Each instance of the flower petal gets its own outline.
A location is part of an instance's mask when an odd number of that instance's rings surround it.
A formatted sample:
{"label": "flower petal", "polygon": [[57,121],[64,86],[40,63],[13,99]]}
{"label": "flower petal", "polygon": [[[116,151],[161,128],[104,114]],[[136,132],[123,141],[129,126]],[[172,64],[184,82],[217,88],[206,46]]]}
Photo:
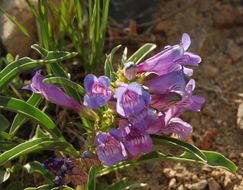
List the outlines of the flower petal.
{"label": "flower petal", "polygon": [[187,33],[183,33],[181,40],[181,43],[184,49],[185,52],[189,47],[191,43],[191,41],[190,37]]}
{"label": "flower petal", "polygon": [[99,81],[103,84],[108,88],[110,85],[110,79],[106,76],[101,76],[98,78],[98,82]]}
{"label": "flower petal", "polygon": [[125,149],[123,143],[118,140],[113,136],[109,133],[98,133],[95,138],[96,149],[97,155],[99,159],[104,165],[109,166],[119,163],[119,162],[124,160],[127,158],[127,154]]}
{"label": "flower petal", "polygon": [[169,73],[168,74],[156,77],[147,81],[146,80],[144,85],[148,87],[150,93],[159,94],[164,94],[169,92],[172,91],[176,92],[177,91],[184,91],[185,83],[185,79],[184,74],[182,70],[178,71],[176,71]]}
{"label": "flower petal", "polygon": [[143,130],[143,126],[135,125],[137,126],[129,126],[124,128],[123,131],[124,142],[125,147],[132,156],[135,157],[142,153],[147,153],[152,151],[152,140],[150,136],[150,135]]}
{"label": "flower petal", "polygon": [[98,81],[97,77],[96,76],[92,74],[88,74],[84,79],[84,86],[87,92],[91,92],[92,87],[93,83]]}
{"label": "flower petal", "polygon": [[189,136],[188,135],[192,133],[192,127],[189,123],[185,122],[179,118],[172,118],[168,124],[161,128],[161,132],[165,134],[175,134],[179,136],[180,138],[185,139]]}

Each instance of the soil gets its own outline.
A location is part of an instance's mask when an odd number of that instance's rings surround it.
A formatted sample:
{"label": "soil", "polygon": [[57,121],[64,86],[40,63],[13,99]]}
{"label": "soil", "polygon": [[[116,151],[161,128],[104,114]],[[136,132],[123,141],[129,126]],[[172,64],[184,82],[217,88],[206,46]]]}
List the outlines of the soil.
{"label": "soil", "polygon": [[211,150],[219,152],[229,158],[239,167],[236,175],[230,174],[229,172],[218,169],[213,169],[206,166],[195,164],[164,162],[158,162],[154,163],[154,168],[148,170],[145,166],[141,166],[124,170],[117,174],[117,178],[127,177],[129,180],[146,184],[142,189],[146,190],[171,189],[183,190],[187,189],[196,190],[204,189],[215,190],[243,190],[243,130],[237,126],[237,112],[239,104],[243,102],[243,2],[240,0],[207,0],[203,1],[197,0],[191,1],[171,0],[161,2],[153,20],[146,24],[151,26],[142,31],[139,31],[141,24],[132,19],[129,23],[128,28],[121,30],[114,27],[109,29],[110,39],[110,44],[119,43],[128,46],[130,49],[135,48],[145,42],[155,42],[158,46],[157,51],[167,44],[177,44],[183,32],[189,33],[192,39],[192,44],[189,50],[200,55],[203,60],[199,67],[194,69],[194,73],[193,78],[197,81],[196,94],[204,96],[207,100],[201,112],[197,113],[188,112],[183,115],[183,119],[188,122],[194,127],[194,131],[189,141],[204,150]]}

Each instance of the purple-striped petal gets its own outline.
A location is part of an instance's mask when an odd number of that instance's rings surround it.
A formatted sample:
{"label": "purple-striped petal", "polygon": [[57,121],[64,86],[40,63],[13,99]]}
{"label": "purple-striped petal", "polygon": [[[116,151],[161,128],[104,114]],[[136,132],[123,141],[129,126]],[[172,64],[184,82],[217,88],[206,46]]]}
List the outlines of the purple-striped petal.
{"label": "purple-striped petal", "polygon": [[149,92],[153,94],[165,94],[172,91],[175,92],[179,91],[184,91],[185,85],[185,79],[184,74],[182,70],[178,71],[176,71],[169,73],[165,75],[154,77],[154,78],[147,81],[146,80],[144,85],[148,87],[149,88]]}
{"label": "purple-striped petal", "polygon": [[110,79],[106,76],[101,76],[98,78],[98,82],[99,81],[103,84],[104,84],[106,88],[107,86],[107,89],[110,85]]}
{"label": "purple-striped petal", "polygon": [[98,108],[103,106],[109,101],[112,96],[111,90],[109,89],[110,85],[110,79],[107,77],[106,76],[102,76],[97,79],[97,77],[91,74],[90,74],[86,76],[84,80],[84,85],[87,92],[84,98],[84,104],[88,107],[94,109],[98,109]]}
{"label": "purple-striped petal", "polygon": [[186,65],[197,66],[198,66],[201,61],[201,57],[197,55],[190,52],[185,52],[184,55],[182,55],[179,59],[175,60],[176,64]]}
{"label": "purple-striped petal", "polygon": [[160,134],[161,130],[165,125],[165,119],[164,115],[160,115],[158,116],[149,122],[148,125],[146,132],[150,134]]}
{"label": "purple-striped petal", "polygon": [[88,74],[84,79],[84,86],[87,92],[91,92],[93,84],[94,83],[98,81],[98,80],[96,76],[92,74]]}
{"label": "purple-striped petal", "polygon": [[139,83],[135,82],[134,82],[130,84],[129,85],[120,87],[116,89],[115,96],[117,99],[116,109],[118,113],[122,116],[127,117],[140,113],[150,101],[150,96],[147,92],[143,91],[141,86]]}
{"label": "purple-striped petal", "polygon": [[98,133],[95,138],[95,142],[97,155],[99,159],[104,165],[109,166],[119,163],[119,162],[124,160],[127,158],[127,154],[125,149],[123,143],[118,140],[113,136],[109,133]]}
{"label": "purple-striped petal", "polygon": [[149,134],[144,131],[144,127],[141,123],[140,125],[130,126],[125,127],[122,131],[123,138],[124,140],[123,142],[125,147],[128,151],[131,156],[132,154],[132,157],[135,157],[143,153],[147,153],[152,151],[152,140]]}
{"label": "purple-striped petal", "polygon": [[183,55],[184,51],[182,46],[180,45],[176,45],[168,47],[159,53],[143,62],[144,63],[139,64],[137,68],[138,69],[138,73],[145,72],[152,72],[159,73],[160,75],[168,73],[168,71],[177,63],[174,63],[174,60],[176,60],[180,58]]}
{"label": "purple-striped petal", "polygon": [[170,93],[162,94],[158,94],[152,95],[152,100],[150,106],[158,110],[161,110],[166,109],[181,100],[181,95],[177,94],[179,93],[172,92],[168,92]]}
{"label": "purple-striped petal", "polygon": [[161,128],[161,132],[165,134],[175,134],[179,136],[180,138],[185,139],[189,136],[188,135],[192,133],[192,126],[189,124],[185,122],[179,118],[178,118],[174,117],[176,118],[171,118],[168,124],[164,125],[165,126]]}

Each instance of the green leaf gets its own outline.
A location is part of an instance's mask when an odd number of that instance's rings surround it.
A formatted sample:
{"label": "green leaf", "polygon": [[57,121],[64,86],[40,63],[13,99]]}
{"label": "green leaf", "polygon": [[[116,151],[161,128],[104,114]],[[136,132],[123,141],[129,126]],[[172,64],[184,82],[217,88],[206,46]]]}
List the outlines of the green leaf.
{"label": "green leaf", "polygon": [[24,141],[23,140],[17,137],[7,133],[3,131],[0,131],[0,151],[5,151],[10,149],[16,146],[20,143]]}
{"label": "green leaf", "polygon": [[202,153],[202,151],[195,146],[179,140],[177,139],[165,136],[162,136],[152,135],[153,142],[159,144],[167,144],[167,145],[175,147],[192,153],[193,154],[198,158],[204,162],[208,161],[207,160],[206,156]]}
{"label": "green leaf", "polygon": [[11,149],[7,151],[6,151],[0,155],[0,166],[11,160],[23,155],[37,151],[48,150],[58,151],[62,151],[70,155],[75,157],[79,156],[79,153],[73,148],[71,144],[67,142],[63,142],[57,139],[43,138],[35,138],[37,139],[32,139],[23,143],[22,143]]}
{"label": "green leaf", "polygon": [[15,24],[18,28],[25,36],[30,37],[30,35],[26,28],[21,24],[17,21],[17,19],[9,14],[4,10],[0,7],[0,12],[2,12],[11,22]]}
{"label": "green leaf", "polygon": [[36,161],[33,161],[28,163],[23,166],[27,171],[27,172],[31,174],[35,172],[41,174],[44,178],[46,183],[53,185],[54,175],[49,172],[42,166],[42,164]]}
{"label": "green leaf", "polygon": [[124,66],[124,65],[127,61],[127,47],[125,47],[122,55],[121,61],[121,65]]}
{"label": "green leaf", "polygon": [[91,167],[89,171],[88,181],[87,184],[88,190],[95,190],[96,188],[96,171],[95,167]]}
{"label": "green leaf", "polygon": [[11,111],[22,114],[34,120],[42,126],[47,130],[53,135],[53,137],[59,138],[61,140],[65,140],[60,131],[52,120],[44,113],[40,110],[29,104],[21,100],[13,98],[3,97],[5,96],[0,96],[0,109],[3,109]]}
{"label": "green leaf", "polygon": [[113,56],[117,50],[122,46],[120,45],[116,46],[116,47],[112,49],[111,53],[108,55],[107,55],[104,67],[104,72],[106,76],[107,76],[112,80],[110,81],[115,81],[116,79],[115,70],[114,72],[113,63]]}
{"label": "green leaf", "polygon": [[5,131],[10,125],[9,121],[7,119],[4,115],[0,114],[0,131]]}
{"label": "green leaf", "polygon": [[[40,53],[44,60],[47,60],[52,59],[58,56],[62,56],[67,52],[55,51],[49,51],[43,48],[36,44],[35,44],[31,46],[31,47],[36,50]],[[54,75],[58,77],[66,78],[68,81],[68,76],[67,74],[61,66],[57,63],[51,63],[51,68]],[[79,101],[81,100],[80,97],[77,92],[76,89],[72,89],[71,87],[67,86],[65,86],[60,83],[60,86],[64,88],[64,89],[67,93],[69,95],[75,99],[75,100]]]}
{"label": "green leaf", "polygon": [[56,63],[60,61],[66,60],[73,57],[77,55],[77,53],[76,52],[68,53],[70,52],[54,51],[49,51],[47,56],[45,59],[37,60],[32,59],[25,57],[15,61],[7,65],[0,73],[0,89],[1,89],[5,86],[17,75],[27,70],[38,68],[46,64]]}
{"label": "green leaf", "polygon": [[147,43],[145,44],[134,53],[128,60],[129,61],[133,62],[138,64],[143,58],[153,50],[156,48],[156,45],[152,43]]}
{"label": "green leaf", "polygon": [[141,156],[139,159],[131,161],[122,162],[116,165],[102,169],[97,174],[97,176],[102,176],[114,171],[132,166],[135,166],[145,162],[152,162],[160,160],[169,161],[190,162],[203,164],[213,168],[220,168],[229,171],[234,174],[236,173],[237,168],[235,164],[231,161],[219,153],[211,151],[201,151],[205,156],[207,161],[203,161],[201,160],[194,154],[190,152],[186,151],[182,154],[179,156],[173,156],[175,155],[161,153],[161,152],[154,151]]}
{"label": "green leaf", "polygon": [[30,187],[23,189],[26,190],[73,190],[73,188],[66,186],[55,187],[52,185],[51,185],[45,184],[47,185],[43,185],[38,187]]}
{"label": "green leaf", "polygon": [[6,181],[6,179],[7,181],[10,176],[10,172],[8,170],[4,170],[0,169],[0,184]]}
{"label": "green leaf", "polygon": [[[234,174],[236,174],[237,168],[237,166],[230,160],[226,158],[226,157],[219,153],[211,151],[202,151],[207,158],[207,165],[214,168],[219,168],[227,170]],[[192,153],[188,152],[184,152],[180,157],[181,158],[187,160],[185,161],[198,162],[204,164],[204,162],[203,162],[196,157]]]}
{"label": "green leaf", "polygon": [[44,82],[49,83],[56,84],[60,86],[68,86],[75,90],[76,90],[82,95],[86,94],[85,93],[85,89],[80,85],[66,78],[60,77],[52,77],[44,79]]}
{"label": "green leaf", "polygon": [[[20,127],[29,120],[29,117],[27,117],[24,115],[20,114],[16,114],[15,118],[14,119],[10,128],[9,134],[10,133],[15,135]],[[41,102],[43,98],[41,97],[42,96],[36,93],[33,93],[29,99],[28,98],[27,103],[35,107],[37,107]]]}
{"label": "green leaf", "polygon": [[23,189],[26,190],[49,190],[53,188],[55,186],[47,184],[45,185],[44,185],[37,187],[30,187]]}

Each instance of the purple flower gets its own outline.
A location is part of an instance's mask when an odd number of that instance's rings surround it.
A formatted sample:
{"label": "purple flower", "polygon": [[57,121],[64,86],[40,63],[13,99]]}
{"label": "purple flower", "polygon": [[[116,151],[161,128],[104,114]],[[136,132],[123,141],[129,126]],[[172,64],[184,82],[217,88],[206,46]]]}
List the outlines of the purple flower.
{"label": "purple flower", "polygon": [[[171,46],[166,46],[165,49],[142,63],[138,65],[138,73],[147,72],[154,72],[160,75],[163,75],[168,73],[182,68],[182,66],[186,65],[190,65],[197,66],[201,61],[201,60],[200,56],[194,54],[186,51],[189,47],[191,42],[190,37],[186,32],[182,36],[180,44],[175,45]],[[190,71],[186,70],[189,75],[193,73]]]}
{"label": "purple flower", "polygon": [[131,156],[134,157],[135,157],[143,153],[147,153],[152,151],[152,140],[150,136],[146,131],[146,127],[142,124],[138,124],[131,126],[129,125],[124,127],[120,127],[120,129],[122,132],[123,142],[125,147],[128,151]]}
{"label": "purple flower", "polygon": [[56,86],[52,84],[48,84],[43,82],[43,80],[46,78],[40,74],[41,72],[42,71],[37,71],[32,79],[31,84],[27,85],[28,86],[23,87],[23,89],[30,90],[35,93],[39,93],[41,95],[48,101],[55,104],[69,108],[79,112],[83,110],[83,106],[69,96]]}
{"label": "purple flower", "polygon": [[177,93],[173,92],[169,92],[165,94],[155,94],[150,96],[152,97],[151,104],[149,105],[155,109],[159,110],[163,110],[167,109],[176,103],[181,100],[181,95]]}
{"label": "purple flower", "polygon": [[145,107],[145,106],[149,104],[150,100],[150,96],[148,92],[144,91],[139,83],[135,82],[133,82],[128,85],[124,86],[121,86],[116,89],[115,96],[117,99],[116,109],[118,113],[122,116],[127,117],[140,113]]}
{"label": "purple flower", "polygon": [[124,146],[122,142],[121,141],[121,135],[119,131],[115,129],[114,129],[107,133],[100,133],[102,132],[97,133],[96,137],[95,138],[96,151],[99,159],[104,165],[109,166],[119,163],[119,162],[124,160],[127,158],[127,154]]}
{"label": "purple flower", "polygon": [[105,76],[101,76],[98,78],[94,75],[92,74],[90,74],[86,76],[84,80],[84,86],[86,90],[87,93],[86,94],[84,97],[84,105],[88,106],[87,107],[96,109],[105,105],[110,98],[111,98],[112,94],[109,88],[110,84],[110,80],[109,78]]}
{"label": "purple flower", "polygon": [[199,112],[201,109],[202,104],[206,101],[205,100],[204,98],[200,96],[196,96],[192,95],[193,92],[195,88],[195,80],[193,79],[191,79],[187,84],[185,88],[185,90],[183,94],[182,95],[182,100],[176,103],[176,104],[170,109],[174,111],[173,112],[174,116],[178,116],[182,114],[184,111],[188,109],[194,111]]}
{"label": "purple flower", "polygon": [[185,78],[184,74],[182,70],[178,70],[180,71],[175,71],[161,76],[157,76],[149,80],[145,81],[144,85],[148,87],[151,94],[166,94],[170,92],[174,92],[179,93],[183,92],[185,87]]}
{"label": "purple flower", "polygon": [[136,77],[137,71],[137,64],[136,64],[132,62],[129,62],[125,64],[124,69],[124,75],[128,80],[132,80]]}
{"label": "purple flower", "polygon": [[64,159],[48,158],[50,159],[46,160],[43,164],[44,168],[48,170],[54,174],[58,176],[64,176],[68,169],[68,166]]}
{"label": "purple flower", "polygon": [[146,132],[150,134],[161,134],[161,133],[169,135],[172,134],[178,135],[180,138],[185,139],[189,136],[188,135],[192,133],[192,126],[184,121],[177,117],[173,117],[171,113],[169,112],[164,112],[166,113],[161,113],[154,117],[154,119],[149,122],[148,125]]}

